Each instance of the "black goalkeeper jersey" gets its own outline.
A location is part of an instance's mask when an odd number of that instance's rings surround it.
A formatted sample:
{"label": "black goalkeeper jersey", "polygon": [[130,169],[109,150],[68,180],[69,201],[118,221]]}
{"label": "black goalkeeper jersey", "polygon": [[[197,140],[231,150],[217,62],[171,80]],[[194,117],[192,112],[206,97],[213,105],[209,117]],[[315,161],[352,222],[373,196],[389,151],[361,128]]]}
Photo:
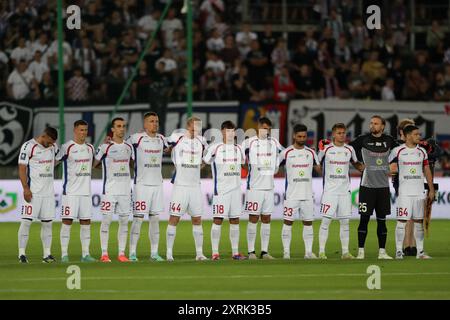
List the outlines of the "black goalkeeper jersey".
{"label": "black goalkeeper jersey", "polygon": [[359,161],[365,163],[365,169],[362,175],[361,182],[361,186],[372,188],[389,188],[389,163],[388,159],[390,151],[398,145],[396,141],[392,136],[383,134],[379,137],[375,137],[369,133],[360,136],[350,143],[350,144],[355,150]]}

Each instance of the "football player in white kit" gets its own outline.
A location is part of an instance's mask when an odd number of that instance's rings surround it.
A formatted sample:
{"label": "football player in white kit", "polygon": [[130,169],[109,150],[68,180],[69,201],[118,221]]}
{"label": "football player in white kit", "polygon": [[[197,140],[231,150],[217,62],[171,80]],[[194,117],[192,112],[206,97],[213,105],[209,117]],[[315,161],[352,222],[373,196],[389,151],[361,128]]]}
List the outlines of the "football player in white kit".
{"label": "football player in white kit", "polygon": [[100,146],[97,151],[94,166],[97,167],[101,162],[103,171],[103,189],[101,199],[101,211],[103,215],[100,230],[100,235],[102,254],[100,262],[111,262],[108,253],[109,229],[112,219],[113,213],[118,214],[119,223],[118,234],[118,261],[123,262],[129,262],[129,259],[125,256],[125,252],[128,233],[128,220],[131,213],[130,163],[130,160],[134,160],[133,146],[124,141],[124,137],[126,129],[126,123],[124,119],[119,117],[112,120],[111,129],[113,135],[111,141]]}
{"label": "football player in white kit", "polygon": [[126,141],[133,146],[135,156],[134,171],[133,212],[133,220],[130,233],[130,242],[129,261],[138,261],[136,250],[137,245],[140,235],[142,223],[145,215],[148,215],[149,221],[149,231],[148,233],[151,245],[151,259],[155,261],[165,261],[158,253],[159,237],[159,214],[164,211],[164,206],[162,168],[162,158],[164,150],[169,147],[164,136],[158,133],[159,125],[159,118],[157,114],[153,112],[147,112],[144,116],[144,132],[133,134]]}
{"label": "football player in white kit", "polygon": [[170,215],[166,233],[167,250],[166,255],[167,261],[173,261],[173,247],[176,234],[176,227],[182,215],[188,213],[191,217],[193,228],[193,234],[196,251],[196,260],[200,261],[207,260],[203,253],[203,231],[201,219],[203,212],[202,195],[200,181],[200,174],[202,163],[203,154],[207,146],[205,139],[201,135],[202,128],[200,119],[196,117],[191,117],[187,120],[186,133],[174,133],[167,139],[172,148],[172,158],[175,168],[175,172],[171,181],[174,185],[169,209]]}
{"label": "football player in white kit", "polygon": [[247,188],[245,198],[244,213],[249,214],[249,220],[247,230],[248,254],[248,259],[257,259],[255,251],[255,243],[257,231],[257,223],[261,215],[261,251],[260,258],[265,259],[274,259],[268,252],[270,236],[270,227],[271,215],[274,209],[274,175],[278,171],[279,165],[279,153],[284,149],[276,139],[270,136],[272,125],[270,119],[263,117],[258,120],[258,135],[245,139],[242,145],[248,165]]}
{"label": "football player in white kit", "polygon": [[18,233],[19,259],[20,263],[28,263],[25,250],[28,242],[30,226],[34,219],[39,219],[41,222],[41,239],[43,246],[43,262],[48,263],[54,262],[55,258],[51,254],[52,232],[52,222],[55,217],[54,171],[55,159],[58,152],[58,148],[56,142],[58,134],[56,129],[48,126],[41,135],[26,142],[22,145],[18,160],[19,174],[19,178],[23,188],[24,203],[22,207],[21,214],[22,219]]}
{"label": "football player in white kit", "polygon": [[78,120],[74,122],[73,139],[62,145],[61,149],[57,157],[57,161],[62,161],[63,167],[63,185],[61,215],[62,221],[60,234],[61,250],[61,262],[69,263],[68,249],[70,238],[70,230],[74,219],[79,219],[80,225],[80,237],[82,249],[81,262],[95,262],[96,260],[89,254],[90,236],[91,232],[90,230],[92,214],[91,179],[92,166],[95,154],[93,146],[85,141],[88,134],[88,123],[83,120]]}
{"label": "football player in white kit", "polygon": [[244,260],[247,258],[238,251],[239,245],[239,218],[242,212],[241,172],[241,167],[245,160],[243,151],[239,145],[235,144],[235,133],[236,125],[231,121],[224,121],[221,126],[221,130],[223,141],[210,145],[206,154],[203,159],[205,163],[210,164],[214,181],[213,212],[213,221],[211,231],[212,253],[212,260],[219,260],[219,245],[221,234],[221,228],[223,219],[228,217],[230,222],[230,238],[232,250],[232,259],[237,260]]}
{"label": "football player in white kit", "polygon": [[283,259],[290,259],[290,245],[292,237],[292,226],[296,215],[298,214],[303,223],[303,238],[305,246],[305,259],[318,259],[312,251],[314,234],[312,224],[314,217],[314,204],[312,188],[312,179],[313,169],[320,174],[321,170],[315,151],[305,145],[307,138],[307,126],[300,124],[296,124],[293,129],[293,138],[294,144],[282,151],[280,155],[280,166],[285,164],[286,176],[285,190],[284,211],[284,223],[282,229]]}
{"label": "football player in white kit", "polygon": [[340,236],[342,251],[342,259],[354,259],[353,255],[349,251],[349,220],[352,208],[349,171],[351,162],[358,171],[363,172],[364,165],[358,162],[355,151],[352,147],[346,144],[346,126],[342,123],[337,123],[332,128],[332,142],[319,151],[318,157],[319,161],[322,165],[323,171],[324,186],[321,201],[320,211],[322,216],[322,220],[319,233],[319,259],[327,259],[325,248],[328,236],[329,226],[333,218],[340,220]]}
{"label": "football player in white kit", "polygon": [[424,213],[424,201],[426,197],[423,180],[426,178],[428,189],[428,201],[434,201],[435,196],[435,192],[432,179],[432,174],[428,162],[428,158],[426,150],[419,146],[420,138],[419,128],[414,125],[409,125],[403,128],[403,133],[406,139],[405,143],[393,149],[389,157],[391,164],[391,171],[398,172],[399,184],[399,194],[397,200],[397,209],[396,244],[396,259],[403,259],[403,243],[405,235],[405,230],[406,222],[412,219],[414,223],[414,235],[417,247],[416,259],[431,259],[424,251],[424,229],[423,225]]}

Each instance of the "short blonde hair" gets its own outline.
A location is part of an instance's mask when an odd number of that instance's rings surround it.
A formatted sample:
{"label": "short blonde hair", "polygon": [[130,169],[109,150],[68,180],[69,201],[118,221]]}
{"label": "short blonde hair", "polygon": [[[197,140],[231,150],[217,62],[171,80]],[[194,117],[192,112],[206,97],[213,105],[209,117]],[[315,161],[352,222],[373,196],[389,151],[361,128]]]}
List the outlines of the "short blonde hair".
{"label": "short blonde hair", "polygon": [[398,135],[400,135],[400,131],[403,131],[404,128],[409,125],[415,125],[415,123],[413,119],[405,118],[401,120],[400,121],[397,127],[397,131]]}
{"label": "short blonde hair", "polygon": [[187,119],[187,123],[188,127],[191,123],[198,121],[201,121],[201,119],[195,116],[192,116]]}

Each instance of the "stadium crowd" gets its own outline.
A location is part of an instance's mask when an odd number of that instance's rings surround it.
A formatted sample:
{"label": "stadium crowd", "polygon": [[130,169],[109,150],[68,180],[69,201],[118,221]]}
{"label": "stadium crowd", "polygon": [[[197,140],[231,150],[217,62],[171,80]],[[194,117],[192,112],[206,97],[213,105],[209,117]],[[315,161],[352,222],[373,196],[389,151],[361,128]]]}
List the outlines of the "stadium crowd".
{"label": "stadium crowd", "polygon": [[[249,21],[243,21],[240,1],[198,0],[194,2],[193,48],[194,100],[216,100],[233,99],[244,101],[278,100],[320,98],[397,100],[450,101],[450,36],[443,31],[439,20],[433,20],[426,34],[426,50],[409,51],[410,23],[403,1],[395,1],[391,14],[383,20],[382,30],[367,30],[362,17],[357,14],[352,1],[307,1],[313,14],[323,6],[317,25],[310,28],[295,39],[286,39],[272,30],[273,26],[269,23],[265,24],[263,32],[255,32]],[[81,6],[82,30],[65,30],[64,51],[63,59],[66,97],[69,102],[97,101],[116,102],[151,32],[156,29],[167,0],[79,0],[70,2]],[[51,101],[57,99],[57,44],[55,0],[0,1],[0,96],[15,100],[29,99],[43,101]],[[139,68],[125,101],[147,101],[152,94],[162,95],[172,102],[186,100],[187,48],[185,18],[180,11],[184,1],[174,1],[152,45]],[[262,6],[262,15],[270,15],[266,7]],[[323,8],[325,2],[337,5]]]}

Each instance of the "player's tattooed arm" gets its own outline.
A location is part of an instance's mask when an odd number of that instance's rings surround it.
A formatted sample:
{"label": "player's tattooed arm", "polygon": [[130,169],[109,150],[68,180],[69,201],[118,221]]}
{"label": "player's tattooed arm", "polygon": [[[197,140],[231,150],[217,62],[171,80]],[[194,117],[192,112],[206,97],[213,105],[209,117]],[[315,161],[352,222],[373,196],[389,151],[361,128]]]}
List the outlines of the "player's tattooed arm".
{"label": "player's tattooed arm", "polygon": [[321,176],[322,174],[322,169],[321,165],[314,165],[313,168],[318,175]]}
{"label": "player's tattooed arm", "polygon": [[430,169],[429,165],[425,165],[424,168],[424,172],[425,176],[428,186],[428,197],[429,201],[434,201],[435,199],[435,192],[433,182],[433,178],[432,173]]}
{"label": "player's tattooed arm", "polygon": [[398,174],[398,167],[397,163],[393,162],[394,163],[391,163],[389,167],[390,167],[390,171],[391,175],[395,175]]}
{"label": "player's tattooed arm", "polygon": [[28,185],[27,180],[27,166],[22,164],[19,164],[19,178],[23,188],[23,194],[25,201],[30,202],[32,198],[32,193]]}
{"label": "player's tattooed arm", "polygon": [[362,163],[358,161],[359,162],[354,162],[352,163],[353,165],[358,171],[363,172],[365,168],[365,165]]}

